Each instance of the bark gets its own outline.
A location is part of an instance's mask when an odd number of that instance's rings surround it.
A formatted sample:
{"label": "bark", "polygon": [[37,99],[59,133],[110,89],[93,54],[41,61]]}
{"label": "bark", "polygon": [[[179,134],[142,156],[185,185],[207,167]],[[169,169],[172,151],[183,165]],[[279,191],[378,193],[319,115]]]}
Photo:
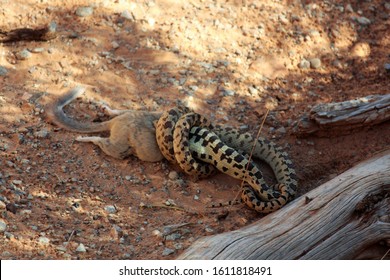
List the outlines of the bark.
{"label": "bark", "polygon": [[238,230],[209,237],[204,237],[198,240],[178,258],[183,259],[352,259],[357,258],[368,248],[375,244],[390,244],[390,149],[383,153],[361,163],[301,197],[291,202],[280,210],[266,216],[257,222]]}
{"label": "bark", "polygon": [[384,95],[373,95],[354,100],[336,103],[320,104],[312,108],[309,114],[301,117],[295,124],[293,128],[293,133],[302,136],[313,134],[320,136],[332,136],[332,134],[337,135],[350,133],[352,131],[365,127],[369,127],[390,120],[390,94],[386,94]]}

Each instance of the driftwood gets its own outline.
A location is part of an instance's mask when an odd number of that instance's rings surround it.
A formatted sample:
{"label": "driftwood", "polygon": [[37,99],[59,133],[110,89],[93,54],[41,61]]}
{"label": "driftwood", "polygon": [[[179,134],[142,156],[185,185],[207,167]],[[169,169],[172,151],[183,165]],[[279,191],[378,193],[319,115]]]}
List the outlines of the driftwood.
{"label": "driftwood", "polygon": [[[352,259],[359,258],[362,252],[376,244],[390,244],[390,149],[383,153],[361,163],[303,196],[291,202],[280,210],[270,214],[253,224],[238,230],[209,237],[203,237],[197,241],[178,258],[183,259]],[[386,254],[382,253],[381,257]]]}
{"label": "driftwood", "polygon": [[51,22],[51,23],[44,27],[34,29],[30,28],[22,28],[6,31],[0,30],[0,43],[10,43],[20,41],[48,41],[57,37],[57,33],[56,30],[57,26],[55,22]]}
{"label": "driftwood", "polygon": [[342,133],[348,133],[359,128],[371,126],[384,122],[390,119],[390,94],[384,95],[373,95],[354,100],[336,103],[320,104],[312,108],[309,114],[302,117],[294,124],[293,131],[294,134],[305,136],[311,134],[315,134],[319,136],[328,136],[333,134],[338,135]]}

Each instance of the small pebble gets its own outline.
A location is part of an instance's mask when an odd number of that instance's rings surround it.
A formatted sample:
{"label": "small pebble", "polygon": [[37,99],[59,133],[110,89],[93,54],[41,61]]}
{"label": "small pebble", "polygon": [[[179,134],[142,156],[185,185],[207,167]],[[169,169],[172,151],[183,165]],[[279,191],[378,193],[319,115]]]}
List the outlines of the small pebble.
{"label": "small pebble", "polygon": [[166,247],[163,251],[162,255],[165,256],[167,256],[172,254],[176,251],[173,249],[167,248]]}
{"label": "small pebble", "polygon": [[258,93],[258,91],[255,87],[251,86],[248,88],[248,90],[251,95],[257,95]]}
{"label": "small pebble", "polygon": [[390,63],[385,63],[384,66],[385,71],[390,74]]}
{"label": "small pebble", "polygon": [[308,60],[304,59],[303,59],[299,62],[298,66],[299,68],[304,69],[308,69],[310,66],[310,62]]}
{"label": "small pebble", "polygon": [[7,228],[7,224],[4,222],[6,221],[0,220],[0,231],[1,233],[5,232]]}
{"label": "small pebble", "polygon": [[121,17],[127,20],[131,21],[135,20],[135,19],[132,13],[127,10],[125,10],[121,13]]}
{"label": "small pebble", "polygon": [[167,235],[165,238],[165,240],[173,241],[181,238],[183,236],[179,233],[174,233]]}
{"label": "small pebble", "polygon": [[321,66],[321,60],[318,58],[313,58],[309,60],[311,68],[316,69],[320,68]]}
{"label": "small pebble", "polygon": [[1,66],[0,67],[0,76],[6,76],[8,73],[8,71],[5,67]]}
{"label": "small pebble", "polygon": [[164,235],[160,232],[162,231],[160,231],[156,229],[155,231],[154,229],[152,233],[154,236],[161,237]]}
{"label": "small pebble", "polygon": [[13,234],[9,232],[4,232],[4,235],[7,239],[12,240],[10,239],[15,239],[15,238],[14,234]]}
{"label": "small pebble", "polygon": [[85,247],[81,242],[77,248],[76,247],[76,252],[83,253],[85,253],[87,251]]}
{"label": "small pebble", "polygon": [[50,239],[46,237],[41,236],[40,238],[39,236],[38,242],[43,245],[48,245],[50,243]]}
{"label": "small pebble", "polygon": [[175,171],[171,171],[170,173],[169,171],[168,178],[172,180],[177,180],[179,177],[178,173]]}
{"label": "small pebble", "polygon": [[16,58],[20,60],[25,60],[31,57],[32,56],[31,52],[26,49],[23,50],[16,53]]}
{"label": "small pebble", "polygon": [[221,91],[223,96],[233,96],[235,95],[235,91],[226,89],[222,89]]}
{"label": "small pebble", "polygon": [[112,40],[111,45],[113,49],[118,49],[120,46],[118,42],[114,41],[113,42]]}
{"label": "small pebble", "polygon": [[210,228],[212,227],[206,226],[205,229],[205,231],[209,233],[213,233],[214,231],[214,229]]}
{"label": "small pebble", "polygon": [[371,24],[370,18],[369,20],[368,18],[361,16],[363,17],[357,17],[356,20],[360,25],[366,26]]}
{"label": "small pebble", "polygon": [[342,65],[341,61],[336,59],[337,60],[334,60],[332,64],[333,64],[333,66],[337,68],[342,69],[343,65]]}
{"label": "small pebble", "polygon": [[24,209],[19,212],[21,215],[29,217],[31,215],[32,211],[28,209]]}
{"label": "small pebble", "polygon": [[0,199],[0,209],[6,209],[6,204],[2,201]]}
{"label": "small pebble", "polygon": [[112,205],[106,205],[108,206],[104,206],[106,207],[104,208],[106,212],[111,214],[115,214],[117,211],[116,207]]}
{"label": "small pebble", "polygon": [[350,12],[348,13],[353,13],[354,11],[351,5],[351,4],[348,3],[345,7],[345,11]]}
{"label": "small pebble", "polygon": [[46,130],[45,129],[38,131],[34,132],[34,136],[37,138],[48,138],[49,134],[50,133]]}
{"label": "small pebble", "polygon": [[76,10],[76,15],[80,17],[86,17],[92,15],[93,11],[93,8],[89,6],[84,6],[86,7],[78,7]]}
{"label": "small pebble", "polygon": [[276,130],[279,134],[285,134],[287,132],[285,127],[281,127]]}
{"label": "small pebble", "polygon": [[56,250],[62,252],[66,252],[67,249],[65,249],[67,248],[61,245],[60,245],[56,247]]}
{"label": "small pebble", "polygon": [[41,53],[45,51],[45,49],[41,47],[38,47],[34,48],[30,51],[33,53]]}
{"label": "small pebble", "polygon": [[13,257],[12,256],[12,255],[9,251],[5,251],[1,253],[1,256],[5,258]]}

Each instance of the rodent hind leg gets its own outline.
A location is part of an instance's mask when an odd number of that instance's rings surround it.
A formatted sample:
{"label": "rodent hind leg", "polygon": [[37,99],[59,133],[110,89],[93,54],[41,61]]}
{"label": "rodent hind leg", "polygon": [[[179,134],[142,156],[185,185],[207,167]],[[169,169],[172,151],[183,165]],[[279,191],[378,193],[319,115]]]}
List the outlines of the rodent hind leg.
{"label": "rodent hind leg", "polygon": [[112,157],[120,159],[126,158],[128,156],[134,154],[134,152],[131,146],[127,145],[119,145],[110,141],[110,138],[105,138],[97,136],[83,137],[85,136],[78,136],[75,141],[84,142],[91,142],[100,147],[103,152]]}

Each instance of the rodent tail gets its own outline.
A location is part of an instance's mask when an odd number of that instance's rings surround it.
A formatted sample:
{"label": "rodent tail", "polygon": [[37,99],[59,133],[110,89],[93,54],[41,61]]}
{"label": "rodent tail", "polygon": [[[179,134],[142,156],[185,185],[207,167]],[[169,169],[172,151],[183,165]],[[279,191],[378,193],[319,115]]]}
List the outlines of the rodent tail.
{"label": "rodent tail", "polygon": [[91,122],[87,123],[80,122],[69,117],[64,113],[63,108],[85,92],[85,88],[81,87],[77,87],[72,89],[62,96],[57,100],[48,106],[47,110],[47,115],[50,121],[59,126],[67,130],[75,132],[83,133],[87,133],[100,132],[109,130],[110,121],[95,123]]}

